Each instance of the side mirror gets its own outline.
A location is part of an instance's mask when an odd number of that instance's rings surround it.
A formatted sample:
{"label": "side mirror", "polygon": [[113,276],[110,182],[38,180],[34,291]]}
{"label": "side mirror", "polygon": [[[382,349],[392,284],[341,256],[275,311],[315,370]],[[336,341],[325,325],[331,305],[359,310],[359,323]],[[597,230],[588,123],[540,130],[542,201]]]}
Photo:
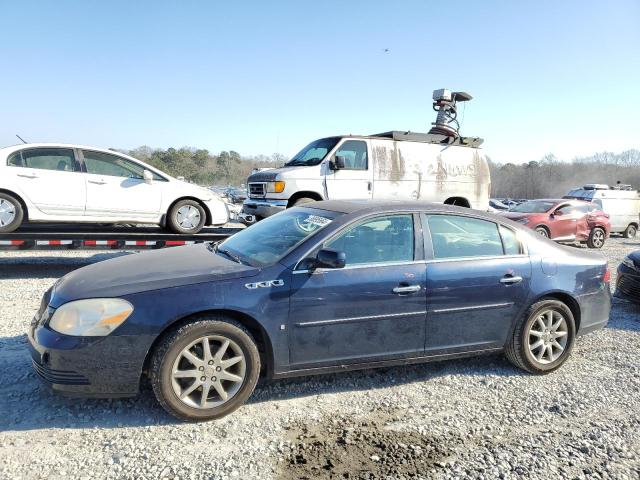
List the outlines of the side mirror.
{"label": "side mirror", "polygon": [[344,252],[331,249],[321,249],[317,254],[316,258],[315,267],[318,268],[341,268],[345,267],[346,263],[346,256]]}
{"label": "side mirror", "polygon": [[143,178],[145,183],[150,184],[153,182],[153,175],[150,171],[145,169],[143,172]]}
{"label": "side mirror", "polygon": [[560,210],[557,210],[552,213],[552,217],[555,216],[562,216],[563,214],[564,213]]}

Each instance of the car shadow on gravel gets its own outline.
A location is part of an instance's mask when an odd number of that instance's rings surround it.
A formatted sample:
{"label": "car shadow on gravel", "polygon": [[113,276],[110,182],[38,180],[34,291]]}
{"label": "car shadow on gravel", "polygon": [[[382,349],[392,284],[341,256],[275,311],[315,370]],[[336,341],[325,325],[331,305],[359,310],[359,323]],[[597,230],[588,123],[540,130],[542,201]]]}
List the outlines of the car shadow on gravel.
{"label": "car shadow on gravel", "polygon": [[0,279],[30,279],[59,278],[79,268],[106,260],[132,254],[133,252],[118,252],[116,253],[101,253],[93,255],[89,257],[55,257],[51,256],[41,257],[0,257]]}

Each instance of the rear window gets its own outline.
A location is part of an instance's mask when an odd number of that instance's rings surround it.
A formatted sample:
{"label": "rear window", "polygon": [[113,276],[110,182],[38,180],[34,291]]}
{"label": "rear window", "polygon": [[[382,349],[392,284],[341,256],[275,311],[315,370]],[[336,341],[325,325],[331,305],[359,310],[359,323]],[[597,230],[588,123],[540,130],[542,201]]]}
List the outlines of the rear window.
{"label": "rear window", "polygon": [[14,152],[14,153],[10,155],[7,159],[7,165],[10,166],[14,166],[19,167],[23,166],[22,160],[20,152]]}

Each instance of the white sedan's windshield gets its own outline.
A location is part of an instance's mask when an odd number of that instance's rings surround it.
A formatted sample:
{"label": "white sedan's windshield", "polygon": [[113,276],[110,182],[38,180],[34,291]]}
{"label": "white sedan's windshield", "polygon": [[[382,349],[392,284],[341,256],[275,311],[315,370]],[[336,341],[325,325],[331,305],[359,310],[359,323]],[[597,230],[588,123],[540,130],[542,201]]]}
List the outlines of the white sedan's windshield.
{"label": "white sedan's windshield", "polygon": [[215,252],[254,266],[265,266],[276,262],[308,237],[315,234],[326,226],[340,214],[330,211],[299,207],[279,213],[267,218],[244,230],[232,236],[216,247]]}

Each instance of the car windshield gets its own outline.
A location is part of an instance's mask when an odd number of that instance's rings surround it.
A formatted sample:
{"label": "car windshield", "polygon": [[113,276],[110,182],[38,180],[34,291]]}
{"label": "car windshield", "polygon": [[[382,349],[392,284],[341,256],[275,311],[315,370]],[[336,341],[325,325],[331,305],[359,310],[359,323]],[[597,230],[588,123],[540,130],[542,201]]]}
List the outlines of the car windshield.
{"label": "car windshield", "polygon": [[285,166],[309,166],[318,165],[335,146],[340,139],[336,137],[328,138],[317,140],[309,144],[291,159]]}
{"label": "car windshield", "polygon": [[555,204],[554,202],[546,201],[528,201],[515,206],[511,210],[512,212],[521,213],[543,213],[549,211]]}
{"label": "car windshield", "polygon": [[260,221],[250,227],[235,234],[213,249],[216,253],[233,259],[239,262],[261,267],[275,263],[310,236],[315,234],[329,224],[339,215],[339,213],[316,209],[298,207],[298,208],[289,209]]}

